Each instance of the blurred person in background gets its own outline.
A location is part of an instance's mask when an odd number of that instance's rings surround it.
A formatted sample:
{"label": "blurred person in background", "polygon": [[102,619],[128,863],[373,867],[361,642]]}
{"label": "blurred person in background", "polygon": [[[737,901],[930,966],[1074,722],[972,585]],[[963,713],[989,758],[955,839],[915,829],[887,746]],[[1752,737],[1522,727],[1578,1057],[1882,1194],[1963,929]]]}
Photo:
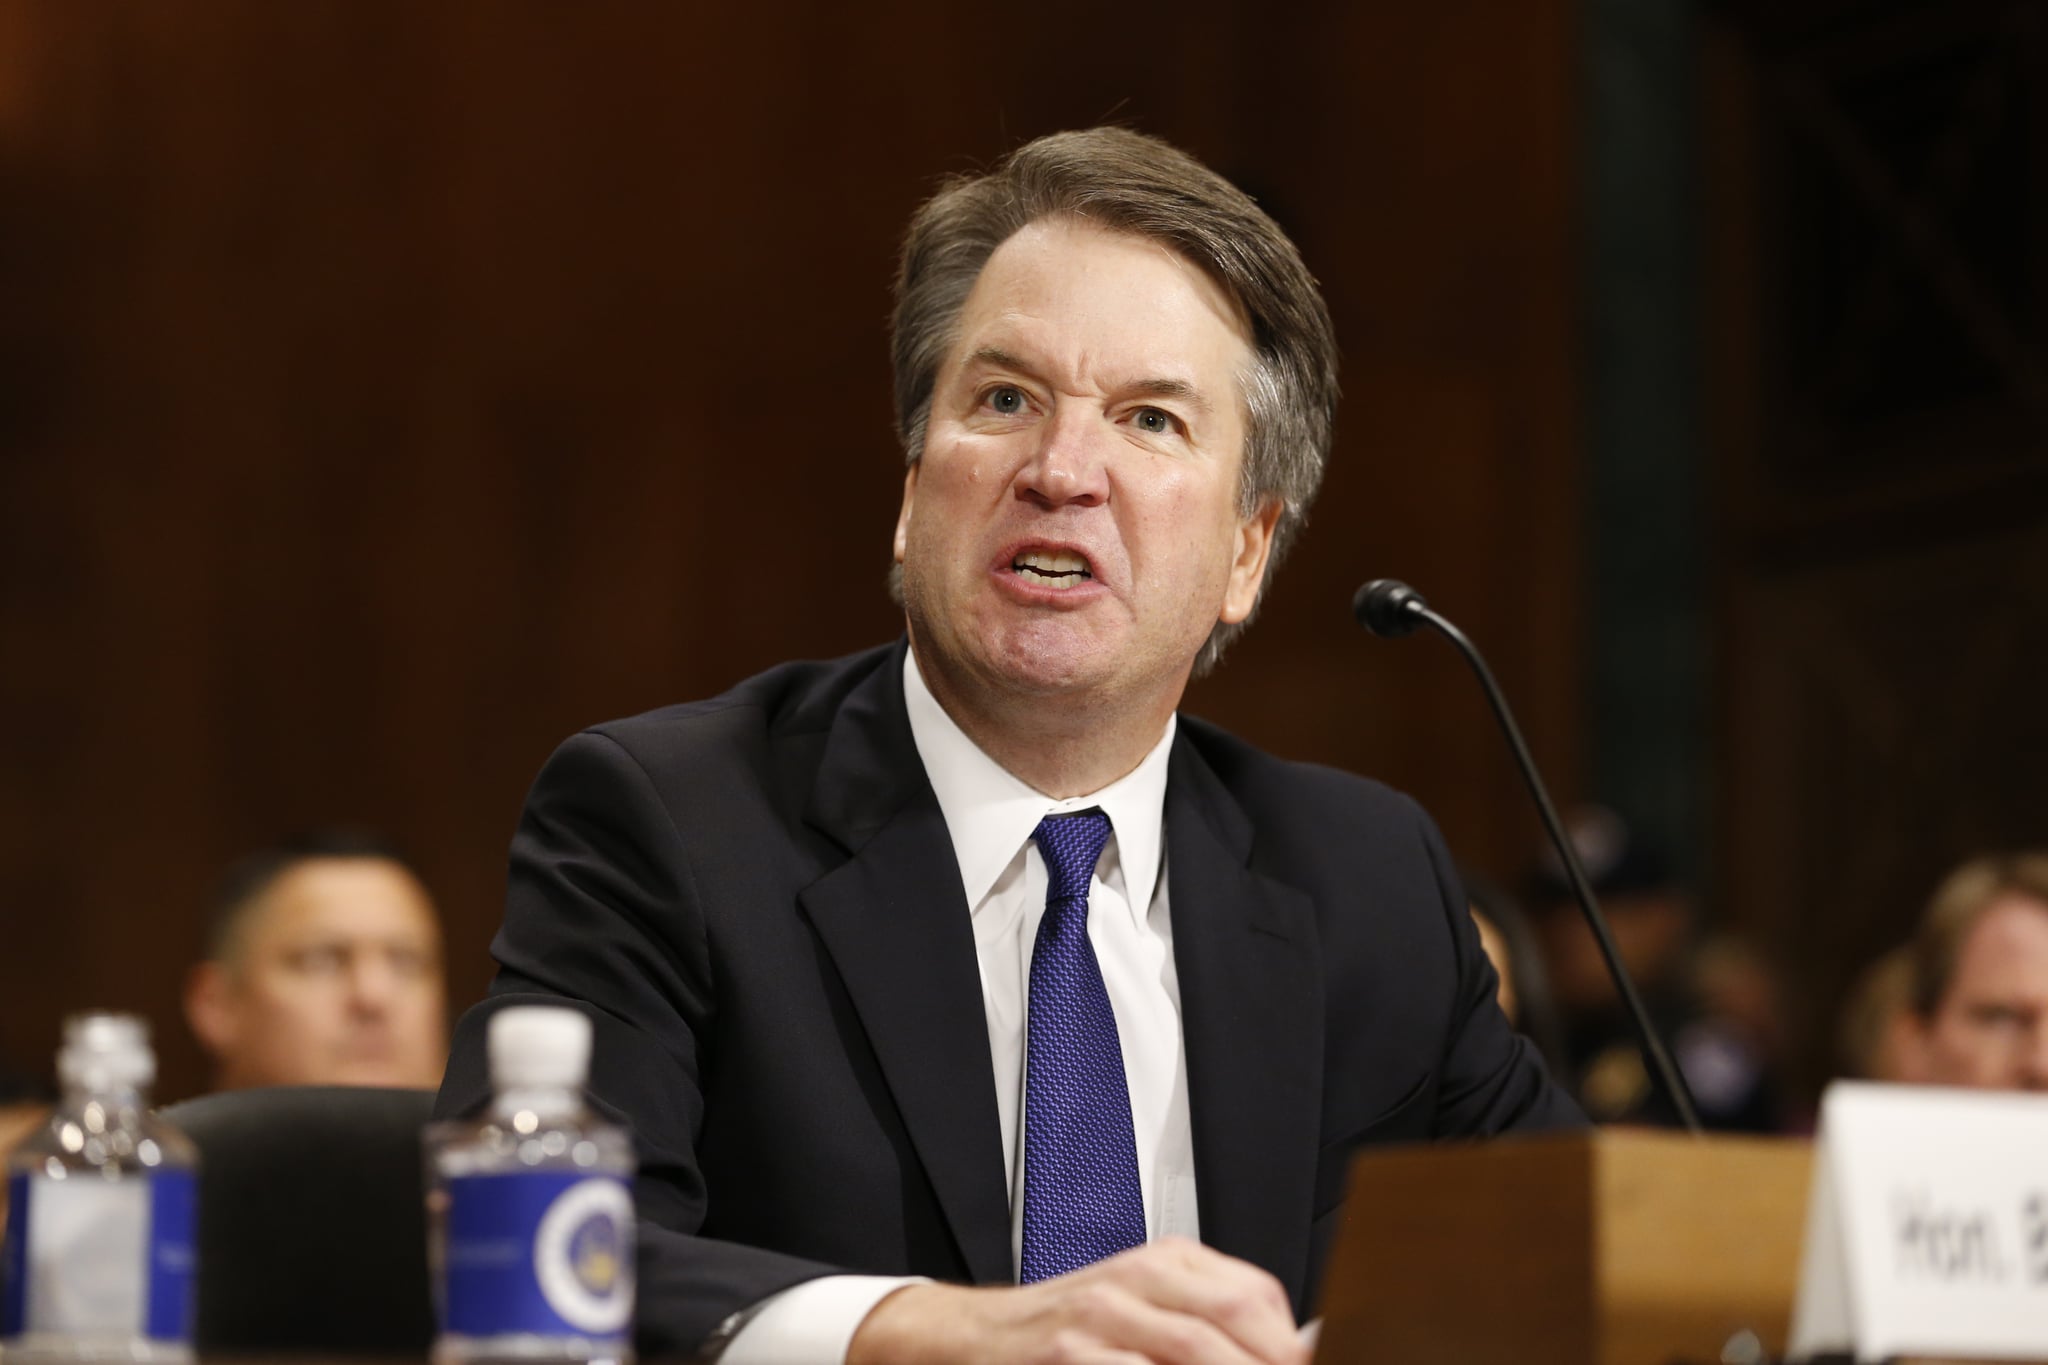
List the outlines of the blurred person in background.
{"label": "blurred person in background", "polygon": [[[1775,1132],[1784,1126],[1776,1071],[1783,1040],[1775,977],[1753,951],[1730,937],[1697,942],[1693,901],[1663,849],[1609,808],[1588,805],[1567,813],[1565,825],[1595,896],[1601,904],[1619,954],[1691,1090],[1704,1127],[1732,1131]],[[1565,1071],[1587,1113],[1600,1122],[1675,1126],[1676,1110],[1654,1083],[1642,1059],[1636,1032],[1554,851],[1545,849],[1528,876],[1525,901],[1547,966],[1564,1034]]]}
{"label": "blurred person in background", "polygon": [[1902,946],[1887,953],[1866,967],[1852,988],[1843,1010],[1838,1042],[1842,1074],[1849,1079],[1888,1082],[1908,1080],[1907,1054],[1913,1044],[1906,1031],[1911,1027],[1910,1008],[1914,970],[1912,953]]}
{"label": "blurred person in background", "polygon": [[1463,868],[1460,872],[1483,948],[1500,978],[1496,1000],[1515,1028],[1535,1045],[1555,1074],[1566,1072],[1562,1030],[1541,949],[1525,912],[1507,891]]}
{"label": "blurred person in background", "polygon": [[321,829],[249,855],[230,869],[215,900],[203,959],[189,973],[185,994],[185,1017],[215,1063],[217,1089],[275,1085],[350,1085],[426,1088],[438,1086],[447,1057],[447,1028],[440,925],[433,905],[419,877],[390,842],[376,835]]}
{"label": "blurred person in background", "polygon": [[1909,950],[1912,973],[1900,1049],[1902,1078],[1920,1083],[2026,1091],[2048,1091],[2048,853],[2027,852],[1974,859],[1954,870],[1936,889]]}

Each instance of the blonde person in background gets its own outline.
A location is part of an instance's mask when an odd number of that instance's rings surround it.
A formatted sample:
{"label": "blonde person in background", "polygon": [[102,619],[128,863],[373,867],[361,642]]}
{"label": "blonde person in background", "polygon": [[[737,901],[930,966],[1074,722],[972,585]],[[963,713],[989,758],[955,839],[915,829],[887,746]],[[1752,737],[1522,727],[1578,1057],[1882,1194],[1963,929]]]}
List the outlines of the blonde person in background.
{"label": "blonde person in background", "polygon": [[1927,1084],[2048,1092],[2048,853],[2025,852],[1973,859],[1956,869],[1937,887],[1909,949],[1912,977],[1898,1048],[1900,1078]]}
{"label": "blonde person in background", "polygon": [[277,1085],[351,1085],[420,1088],[438,1086],[447,1056],[447,1028],[440,925],[421,881],[390,843],[373,835],[327,829],[303,835],[247,857],[230,870],[217,897],[203,959],[190,971],[185,992],[186,1019],[215,1064],[216,1089]]}

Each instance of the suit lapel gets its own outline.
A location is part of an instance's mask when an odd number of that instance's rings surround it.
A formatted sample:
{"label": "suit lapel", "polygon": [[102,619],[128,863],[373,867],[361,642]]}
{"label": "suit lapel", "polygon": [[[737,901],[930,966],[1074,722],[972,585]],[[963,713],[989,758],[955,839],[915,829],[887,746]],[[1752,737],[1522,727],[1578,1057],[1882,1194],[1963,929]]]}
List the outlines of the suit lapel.
{"label": "suit lapel", "polygon": [[1174,746],[1166,804],[1168,884],[1188,1071],[1190,1112],[1203,1242],[1272,1270],[1299,1300],[1307,1270],[1321,1106],[1323,997],[1312,905],[1306,896],[1249,868],[1252,828],[1241,809],[1184,736]]}
{"label": "suit lapel", "polygon": [[968,909],[950,839],[911,737],[901,691],[902,646],[850,695],[832,728],[805,820],[848,850],[850,858],[804,891],[799,899],[842,978],[971,1277],[981,1283],[1013,1280],[1009,1209],[980,981]]}

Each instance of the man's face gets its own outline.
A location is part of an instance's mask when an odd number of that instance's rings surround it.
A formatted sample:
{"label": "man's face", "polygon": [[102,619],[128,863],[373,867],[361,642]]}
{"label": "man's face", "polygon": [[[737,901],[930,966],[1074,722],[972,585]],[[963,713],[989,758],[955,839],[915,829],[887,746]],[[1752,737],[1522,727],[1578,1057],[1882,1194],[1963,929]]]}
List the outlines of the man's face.
{"label": "man's face", "polygon": [[1948,991],[1931,1017],[1917,1023],[1917,1063],[1912,1078],[1936,1084],[2019,1090],[2048,1090],[2048,904],[2019,893],[2006,893],[1987,907],[1965,940]]}
{"label": "man's face", "polygon": [[218,1060],[222,1088],[285,1084],[437,1086],[446,1061],[446,1028],[438,926],[424,891],[404,867],[376,858],[322,858],[298,863],[278,878],[247,913],[230,962],[205,964],[195,979],[190,1008],[194,1028]]}
{"label": "man's face", "polygon": [[1238,482],[1245,432],[1239,377],[1251,363],[1245,328],[1227,294],[1196,266],[1154,241],[1050,218],[1022,229],[992,254],[962,310],[957,343],[936,379],[922,457],[908,475],[894,546],[918,661],[941,694],[1048,696],[1113,703],[1135,699],[1164,713],[1177,703],[1196,653],[1218,621],[1241,621],[1254,606],[1278,505],[1239,515]]}

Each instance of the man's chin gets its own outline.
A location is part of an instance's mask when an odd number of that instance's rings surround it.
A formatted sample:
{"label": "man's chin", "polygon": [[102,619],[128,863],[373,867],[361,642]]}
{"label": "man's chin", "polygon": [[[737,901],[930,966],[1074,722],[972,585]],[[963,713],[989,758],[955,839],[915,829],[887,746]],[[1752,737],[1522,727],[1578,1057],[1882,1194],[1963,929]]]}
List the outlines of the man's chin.
{"label": "man's chin", "polygon": [[1013,695],[1053,698],[1076,697],[1097,690],[1112,679],[1113,669],[1100,652],[1077,648],[1067,641],[1048,641],[1040,643],[1023,642],[990,654],[987,667],[988,679]]}

